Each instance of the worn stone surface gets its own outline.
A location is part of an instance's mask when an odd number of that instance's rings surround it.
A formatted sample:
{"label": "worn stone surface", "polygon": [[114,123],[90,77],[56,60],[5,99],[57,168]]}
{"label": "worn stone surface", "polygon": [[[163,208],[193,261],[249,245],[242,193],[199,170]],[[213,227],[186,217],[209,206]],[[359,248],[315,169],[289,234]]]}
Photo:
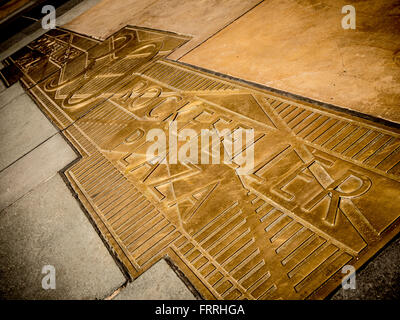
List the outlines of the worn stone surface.
{"label": "worn stone surface", "polygon": [[61,26],[69,22],[85,12],[100,2],[102,0],[70,0],[65,4],[58,9],[57,12],[61,12],[61,16],[59,13],[59,17],[57,20],[57,26]]}
{"label": "worn stone surface", "polygon": [[341,25],[342,18],[341,7],[349,3],[345,1],[279,0],[266,1],[239,19],[181,59],[181,61],[300,95],[393,121],[400,122],[400,67],[399,63],[400,37],[399,2],[395,0],[354,2],[357,25],[356,30],[344,30]]}
{"label": "worn stone surface", "polygon": [[[41,185],[8,208],[0,213],[0,299],[102,299],[108,296],[125,282],[125,278],[112,258],[101,240],[60,176],[58,174],[51,179]],[[42,285],[42,279],[46,276],[42,272],[42,268],[47,265],[55,266],[56,275],[56,290],[43,290]]]}
{"label": "worn stone surface", "polygon": [[62,137],[57,134],[11,165],[4,170],[0,172],[0,211],[10,205],[40,184],[54,176],[57,172],[65,167],[73,161],[77,156],[76,154]]}
{"label": "worn stone surface", "polygon": [[113,300],[197,300],[191,292],[171,268],[165,260],[161,260],[153,266],[133,282],[128,284],[126,288],[123,288],[120,292]]}
{"label": "worn stone surface", "polygon": [[332,300],[378,300],[382,299],[399,300],[400,296],[400,237],[396,237],[398,238],[394,241],[381,252],[361,270],[356,275],[356,290],[344,290],[341,288],[333,295]]}
{"label": "worn stone surface", "polygon": [[[0,170],[2,170],[47,139],[56,133],[57,129],[50,123],[27,94],[24,93],[5,106],[0,111]],[[7,89],[5,93],[14,88]]]}
{"label": "worn stone surface", "polygon": [[246,1],[236,0],[225,1],[213,0],[191,0],[187,1],[171,0],[146,0],[142,1],[130,0],[125,1],[103,0],[103,1],[69,23],[64,26],[68,29],[81,33],[93,36],[100,39],[104,39],[123,27],[129,25],[153,28],[193,36],[191,41],[174,52],[170,57],[172,60],[178,58],[217,32],[246,12],[260,2],[260,0],[250,0]]}
{"label": "worn stone surface", "polygon": [[[4,86],[4,90],[0,91],[0,110],[10,102],[12,101],[21,95],[24,94],[24,90],[19,83],[17,83],[11,86],[12,87],[6,88]],[[4,85],[2,81],[0,85]]]}

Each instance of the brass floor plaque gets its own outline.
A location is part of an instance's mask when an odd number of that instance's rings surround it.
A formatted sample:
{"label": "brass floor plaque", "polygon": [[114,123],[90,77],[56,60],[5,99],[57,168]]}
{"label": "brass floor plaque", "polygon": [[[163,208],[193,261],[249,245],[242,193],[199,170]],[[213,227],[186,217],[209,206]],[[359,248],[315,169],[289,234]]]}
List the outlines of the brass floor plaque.
{"label": "brass floor plaque", "polygon": [[[25,55],[12,61],[22,72],[21,79],[44,112],[53,120],[82,155],[82,159],[66,171],[69,181],[101,232],[134,279],[164,256],[169,256],[205,299],[307,299],[324,298],[339,285],[343,276],[341,270],[346,264],[358,268],[399,232],[400,206],[400,147],[399,130],[279,95],[165,59],[168,54],[187,41],[188,37],[142,28],[126,27],[102,43],[97,43],[72,59],[63,59],[60,65],[55,60],[69,49],[62,46],[36,47],[44,55],[36,65],[34,51],[25,50]],[[230,164],[148,162],[145,156],[150,144],[145,139],[151,129],[171,130],[171,123],[177,123],[177,134],[168,136],[169,142],[189,128],[198,132],[202,129],[234,131],[243,128],[254,130],[254,166],[245,176],[236,173],[242,167],[236,159],[245,149],[234,155]],[[52,38],[50,33],[42,38],[43,45]]]}

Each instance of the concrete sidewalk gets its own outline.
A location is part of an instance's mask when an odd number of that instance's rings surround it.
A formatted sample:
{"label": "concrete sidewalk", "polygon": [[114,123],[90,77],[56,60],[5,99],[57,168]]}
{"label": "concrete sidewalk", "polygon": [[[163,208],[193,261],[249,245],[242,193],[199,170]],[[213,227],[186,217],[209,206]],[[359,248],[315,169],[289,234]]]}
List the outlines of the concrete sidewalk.
{"label": "concrete sidewalk", "polygon": [[[79,157],[55,128],[41,112],[18,83],[7,89],[3,88],[0,94],[0,228],[0,299],[104,299],[115,296],[119,299],[196,299],[193,295],[171,268],[162,260],[136,281],[126,286],[127,279],[109,252],[86,215],[61,176],[62,170]],[[42,268],[48,265],[54,266],[56,273],[56,290],[46,290],[42,289],[42,280],[46,274],[42,274]]]}

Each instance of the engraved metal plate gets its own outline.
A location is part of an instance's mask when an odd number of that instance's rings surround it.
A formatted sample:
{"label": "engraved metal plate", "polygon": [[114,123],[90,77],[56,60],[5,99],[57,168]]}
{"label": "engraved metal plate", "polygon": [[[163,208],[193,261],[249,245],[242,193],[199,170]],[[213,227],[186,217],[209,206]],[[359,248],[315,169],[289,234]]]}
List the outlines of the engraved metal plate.
{"label": "engraved metal plate", "polygon": [[[354,265],[357,269],[399,232],[400,206],[400,147],[399,130],[304,102],[291,99],[179,63],[167,60],[166,56],[190,38],[184,36],[136,27],[126,27],[102,43],[97,44],[73,59],[63,60],[56,70],[39,77],[40,68],[35,69],[35,76],[25,72],[22,80],[43,111],[53,120],[82,155],[82,159],[64,173],[101,232],[134,279],[164,256],[169,256],[205,299],[291,299],[324,298],[341,283],[343,265]],[[249,175],[237,176],[235,164],[151,164],[146,161],[146,133],[153,128],[168,129],[172,119],[178,122],[178,132],[184,128],[203,129],[222,129],[253,128],[255,133],[255,167]],[[17,65],[23,72],[31,59],[27,57]]]}
{"label": "engraved metal plate", "polygon": [[58,28],[49,31],[3,61],[5,68],[0,71],[1,76],[5,80],[5,84],[9,86],[21,79],[28,88],[35,85],[63,67],[67,62],[72,60],[82,54],[87,54],[88,50],[93,47],[101,43],[94,39],[67,31],[63,29]]}

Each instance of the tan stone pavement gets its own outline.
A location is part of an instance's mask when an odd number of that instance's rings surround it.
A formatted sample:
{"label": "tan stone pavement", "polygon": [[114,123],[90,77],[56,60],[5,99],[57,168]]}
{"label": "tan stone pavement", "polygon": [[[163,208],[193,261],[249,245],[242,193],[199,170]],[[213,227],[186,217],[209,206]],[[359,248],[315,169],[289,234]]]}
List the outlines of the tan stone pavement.
{"label": "tan stone pavement", "polygon": [[118,1],[104,0],[87,12],[65,25],[68,29],[103,39],[127,24],[166,30],[194,36],[193,40],[172,54],[170,58],[253,82],[380,118],[400,123],[400,67],[399,63],[400,37],[399,2],[395,0],[374,1],[370,0],[353,2],[356,11],[356,30],[344,30],[340,24],[344,15],[340,10],[349,2],[342,0],[324,0],[320,1],[304,0],[234,1],[217,1],[213,0],[191,1],[166,0],[160,1]]}

